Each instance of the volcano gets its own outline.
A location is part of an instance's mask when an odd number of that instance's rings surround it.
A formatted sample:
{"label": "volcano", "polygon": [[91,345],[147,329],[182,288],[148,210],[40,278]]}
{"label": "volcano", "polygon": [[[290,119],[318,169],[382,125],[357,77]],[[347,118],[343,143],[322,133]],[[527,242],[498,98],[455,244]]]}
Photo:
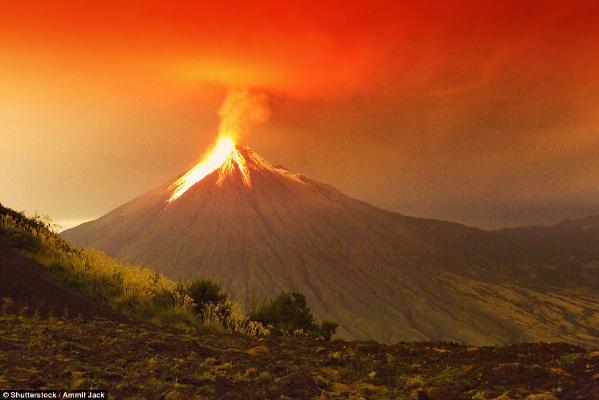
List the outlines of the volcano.
{"label": "volcano", "polygon": [[339,323],[338,335],[351,339],[374,339],[387,342],[407,340],[448,340],[479,344],[564,340],[585,345],[596,344],[599,336],[599,298],[597,294],[599,266],[599,224],[586,222],[567,226],[585,239],[572,244],[568,239],[573,233],[564,234],[559,248],[554,246],[559,229],[486,231],[449,222],[410,217],[380,209],[345,195],[331,186],[317,182],[280,166],[273,166],[249,148],[238,146],[215,169],[207,171],[182,189],[182,180],[152,190],[97,219],[66,231],[61,235],[78,245],[93,247],[124,261],[151,267],[173,279],[210,278],[222,285],[231,296],[242,304],[272,297],[283,291],[293,290],[304,293],[316,316]]}

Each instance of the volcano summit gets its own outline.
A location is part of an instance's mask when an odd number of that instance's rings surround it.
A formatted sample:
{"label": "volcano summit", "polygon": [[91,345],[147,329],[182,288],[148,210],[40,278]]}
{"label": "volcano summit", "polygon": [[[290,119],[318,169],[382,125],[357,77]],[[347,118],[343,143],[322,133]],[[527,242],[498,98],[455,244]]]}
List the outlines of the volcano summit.
{"label": "volcano summit", "polygon": [[599,333],[598,260],[599,224],[571,222],[568,227],[586,239],[570,246],[566,239],[546,260],[540,248],[551,245],[562,228],[558,225],[535,233],[534,229],[490,232],[453,223],[409,217],[383,210],[346,196],[329,185],[319,183],[279,166],[273,166],[248,147],[233,147],[216,167],[182,190],[186,175],[175,182],[152,190],[100,218],[63,232],[63,236],[78,245],[94,247],[124,261],[148,266],[174,279],[204,277],[215,280],[242,304],[251,299],[265,299],[288,289],[304,293],[318,317],[339,323],[339,335],[346,338],[373,339],[390,342],[405,340],[451,340],[479,344],[564,340],[585,345],[596,343]]}

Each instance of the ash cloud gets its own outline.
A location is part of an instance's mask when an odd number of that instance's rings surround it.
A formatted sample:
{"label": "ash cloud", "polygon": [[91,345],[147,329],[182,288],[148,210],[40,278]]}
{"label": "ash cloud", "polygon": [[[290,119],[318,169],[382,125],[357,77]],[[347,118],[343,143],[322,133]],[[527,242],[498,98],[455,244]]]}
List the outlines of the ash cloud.
{"label": "ash cloud", "polygon": [[219,125],[219,135],[226,135],[238,138],[247,133],[252,126],[266,121],[270,115],[270,110],[268,102],[268,96],[264,93],[252,92],[246,89],[244,90],[231,90],[229,91],[218,112],[220,120]]}

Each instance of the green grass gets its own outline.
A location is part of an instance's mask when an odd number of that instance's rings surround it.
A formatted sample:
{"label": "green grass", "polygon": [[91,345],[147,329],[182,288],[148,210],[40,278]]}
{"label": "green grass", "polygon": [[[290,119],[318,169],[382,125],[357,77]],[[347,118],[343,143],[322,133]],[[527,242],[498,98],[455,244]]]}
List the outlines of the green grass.
{"label": "green grass", "polygon": [[433,379],[436,383],[441,384],[447,383],[447,384],[455,382],[459,379],[460,375],[458,371],[454,368],[450,367],[447,367],[438,374],[437,375],[433,377]]}
{"label": "green grass", "polygon": [[117,313],[125,316],[130,319],[143,321],[162,327],[173,327],[185,330],[203,328],[241,333],[249,335],[266,335],[270,332],[262,325],[254,321],[250,321],[237,303],[227,300],[226,307],[231,311],[224,316],[216,307],[202,305],[204,313],[197,313],[198,306],[186,292],[181,282],[175,282],[152,270],[119,262],[94,249],[75,249],[55,232],[56,227],[49,218],[37,215],[30,217],[0,205],[0,239],[9,246],[52,272],[52,276],[91,300],[105,305]]}
{"label": "green grass", "polygon": [[[151,319],[167,311],[176,311],[180,313],[191,313],[192,304],[188,298],[177,296],[175,283],[161,275],[148,269],[121,263],[94,249],[75,249],[54,232],[54,226],[48,218],[37,216],[29,217],[0,206],[0,228],[2,237],[9,245],[48,269],[60,280],[68,284],[92,300],[103,302],[116,311],[132,318]],[[169,299],[165,303],[164,298]]]}
{"label": "green grass", "polygon": [[582,354],[580,353],[567,353],[569,354],[562,355],[559,359],[560,364],[564,364],[567,365],[572,364],[579,360],[582,356]]}

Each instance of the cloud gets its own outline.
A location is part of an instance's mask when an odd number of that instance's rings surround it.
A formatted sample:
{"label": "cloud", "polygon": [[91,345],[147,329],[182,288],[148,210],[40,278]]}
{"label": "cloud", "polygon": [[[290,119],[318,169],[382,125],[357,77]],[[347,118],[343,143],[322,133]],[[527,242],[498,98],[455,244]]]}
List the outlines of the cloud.
{"label": "cloud", "polygon": [[590,57],[581,47],[597,36],[596,18],[592,18],[594,5],[582,1],[564,2],[548,1],[541,7],[534,1],[512,1],[484,4],[470,0],[445,2],[421,2],[414,4],[392,1],[373,1],[367,5],[358,1],[324,1],[312,6],[302,1],[214,2],[154,2],[150,4],[113,2],[93,4],[76,2],[46,3],[28,7],[26,3],[5,2],[0,9],[3,16],[1,49],[12,52],[12,60],[22,60],[21,66],[36,61],[36,70],[47,68],[54,73],[92,75],[96,78],[129,87],[155,81],[177,88],[213,84],[225,87],[251,87],[286,96],[334,98],[362,94],[392,86],[417,90],[421,85],[434,82],[437,91],[450,90],[482,80],[493,79],[495,74],[514,67],[516,72],[556,74],[565,56],[576,56],[578,61]]}
{"label": "cloud", "polygon": [[236,137],[244,135],[253,125],[265,122],[270,117],[270,109],[268,105],[268,96],[263,93],[255,93],[248,90],[230,90],[224,100],[218,112],[219,118],[219,135]]}

